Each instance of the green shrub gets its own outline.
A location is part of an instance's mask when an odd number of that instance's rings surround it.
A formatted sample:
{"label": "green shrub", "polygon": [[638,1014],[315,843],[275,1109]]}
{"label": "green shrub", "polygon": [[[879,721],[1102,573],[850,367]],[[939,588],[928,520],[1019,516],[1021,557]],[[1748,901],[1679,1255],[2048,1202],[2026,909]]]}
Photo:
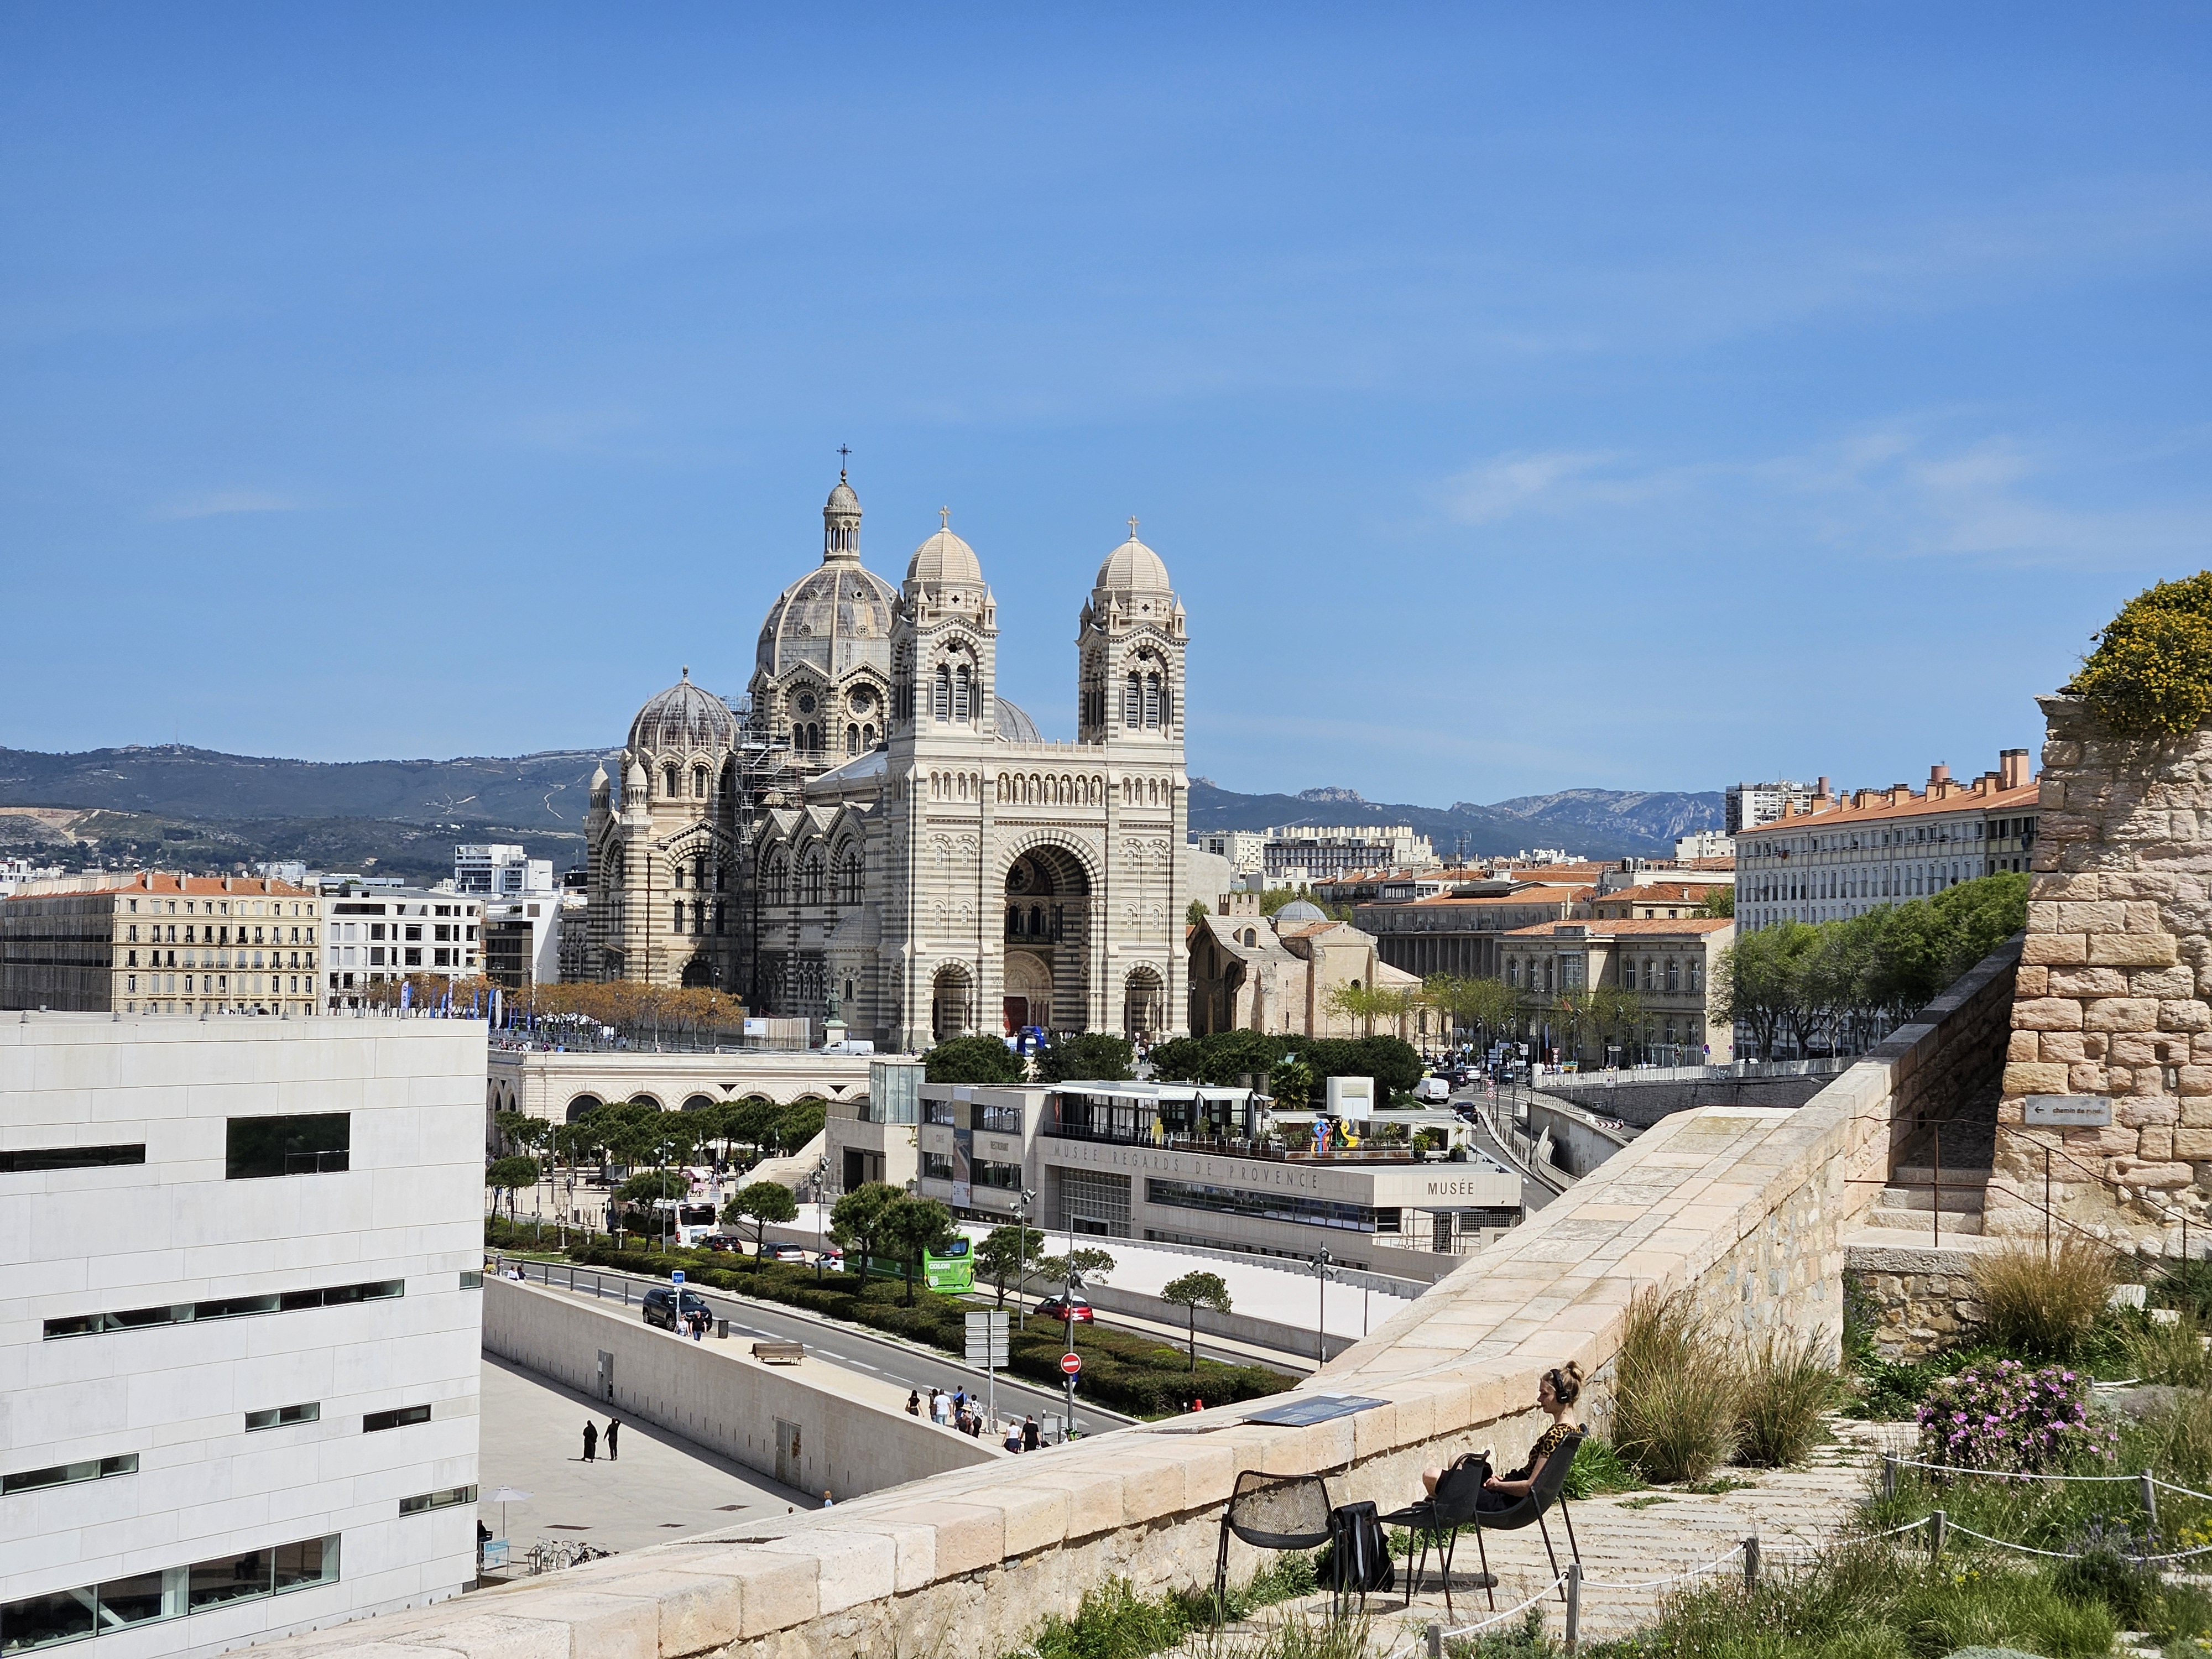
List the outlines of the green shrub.
{"label": "green shrub", "polygon": [[1823,1333],[1816,1330],[1808,1337],[1796,1340],[1778,1331],[1769,1332],[1745,1364],[1738,1416],[1736,1462],[1756,1467],[1778,1468],[1802,1462],[1825,1437],[1820,1417],[1837,1400],[1842,1382],[1838,1372],[1822,1356]]}
{"label": "green shrub", "polygon": [[1615,1447],[1647,1477],[1662,1482],[1698,1480],[1727,1460],[1736,1448],[1741,1382],[1735,1357],[1705,1329],[1686,1291],[1666,1295],[1650,1286],[1632,1297],[1624,1321],[1621,1345],[1615,1358],[1612,1437]]}
{"label": "green shrub", "polygon": [[1563,1489],[1567,1498],[1573,1502],[1601,1494],[1636,1492],[1644,1486],[1644,1479],[1605,1437],[1589,1431],[1580,1445]]}
{"label": "green shrub", "polygon": [[[898,1279],[830,1271],[817,1277],[813,1267],[702,1250],[617,1249],[605,1243],[573,1246],[568,1258],[577,1263],[663,1279],[681,1267],[691,1284],[779,1303],[872,1328],[957,1356],[965,1351],[965,1316],[973,1305],[961,1298],[916,1288],[914,1307],[902,1306],[904,1288]],[[1294,1379],[1261,1366],[1231,1364],[1200,1358],[1194,1376],[1185,1351],[1151,1338],[1103,1328],[1078,1326],[1077,1346],[1085,1360],[1078,1401],[1145,1418],[1181,1412],[1194,1395],[1214,1403],[1232,1403],[1282,1393]],[[1065,1331],[1058,1323],[1038,1322],[1011,1333],[1008,1373],[1058,1389]]]}
{"label": "green shrub", "polygon": [[2176,1308],[2172,1323],[2145,1319],[2129,1322],[2123,1328],[2123,1340],[2132,1372],[2143,1382],[2202,1389],[2212,1381],[2212,1357],[2205,1348],[2203,1327],[2193,1311]]}
{"label": "green shrub", "polygon": [[2194,1316],[2201,1326],[2212,1326],[2212,1257],[2194,1257],[2160,1264],[2148,1280],[2148,1299],[2153,1305],[2183,1310]]}
{"label": "green shrub", "polygon": [[2097,718],[2117,734],[2141,737],[2176,737],[2195,731],[2212,709],[2212,571],[2157,585],[2134,597],[2095,638],[2099,642],[2068,689],[2083,696]]}
{"label": "green shrub", "polygon": [[1976,1256],[1974,1269],[1977,1295],[1983,1306],[1983,1333],[1989,1341],[2007,1351],[2036,1358],[2063,1360],[2075,1358],[2106,1311],[2115,1281],[2115,1255],[2110,1248],[2094,1239],[2070,1233],[2049,1249],[2028,1238],[2010,1240],[1998,1249]]}

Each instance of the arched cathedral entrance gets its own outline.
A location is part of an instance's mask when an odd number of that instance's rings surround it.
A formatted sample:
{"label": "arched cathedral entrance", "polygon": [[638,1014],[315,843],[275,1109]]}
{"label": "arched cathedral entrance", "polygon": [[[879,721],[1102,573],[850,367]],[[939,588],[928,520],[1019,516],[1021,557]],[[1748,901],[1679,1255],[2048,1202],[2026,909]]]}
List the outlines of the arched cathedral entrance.
{"label": "arched cathedral entrance", "polygon": [[1047,844],[1032,848],[1012,860],[1005,878],[1003,1021],[1008,1033],[1029,1025],[1052,1030],[1082,1030],[1087,1027],[1092,901],[1088,877],[1081,860],[1064,848]]}

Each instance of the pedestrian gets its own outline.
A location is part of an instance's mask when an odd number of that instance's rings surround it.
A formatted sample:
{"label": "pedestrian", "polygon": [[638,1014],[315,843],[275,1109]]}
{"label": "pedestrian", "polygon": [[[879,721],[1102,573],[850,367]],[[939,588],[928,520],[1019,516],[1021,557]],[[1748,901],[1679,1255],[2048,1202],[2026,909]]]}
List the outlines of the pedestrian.
{"label": "pedestrian", "polygon": [[583,1431],[583,1462],[595,1462],[599,1432],[596,1426],[588,1418]]}
{"label": "pedestrian", "polygon": [[971,1420],[968,1411],[963,1404],[956,1413],[954,1425],[957,1432],[964,1436],[969,1435],[971,1431]]}
{"label": "pedestrian", "polygon": [[941,1426],[950,1426],[951,1410],[950,1398],[940,1392],[933,1390],[932,1413],[933,1420]]}
{"label": "pedestrian", "polygon": [[618,1420],[611,1418],[605,1434],[605,1443],[610,1462],[616,1461],[618,1454],[617,1437],[620,1425]]}
{"label": "pedestrian", "polygon": [[1021,1436],[1024,1451],[1038,1450],[1041,1442],[1039,1426],[1034,1415],[1026,1416],[1021,1429]]}
{"label": "pedestrian", "polygon": [[964,1410],[967,1403],[967,1398],[963,1386],[956,1386],[952,1397],[952,1403],[956,1417]]}
{"label": "pedestrian", "polygon": [[830,1489],[824,1489],[821,1508],[826,1509],[834,1506],[834,1501]]}
{"label": "pedestrian", "polygon": [[1008,1453],[1018,1453],[1024,1449],[1023,1436],[1020,1425],[1009,1419],[1003,1447]]}
{"label": "pedestrian", "polygon": [[1202,1397],[1194,1396],[1190,1408],[1191,1412],[1194,1413],[1201,1412],[1205,1409]]}
{"label": "pedestrian", "polygon": [[910,1390],[908,1400],[905,1407],[906,1414],[918,1418],[921,1415],[919,1391]]}

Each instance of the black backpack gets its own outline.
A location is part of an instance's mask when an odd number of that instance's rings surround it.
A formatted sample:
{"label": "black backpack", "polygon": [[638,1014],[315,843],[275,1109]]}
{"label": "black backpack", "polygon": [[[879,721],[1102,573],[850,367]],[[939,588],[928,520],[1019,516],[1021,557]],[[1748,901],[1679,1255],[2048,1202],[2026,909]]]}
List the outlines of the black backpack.
{"label": "black backpack", "polygon": [[1316,1566],[1318,1582],[1341,1593],[1388,1593],[1395,1584],[1395,1570],[1376,1504],[1371,1502],[1354,1502],[1334,1507],[1330,1516],[1331,1541]]}

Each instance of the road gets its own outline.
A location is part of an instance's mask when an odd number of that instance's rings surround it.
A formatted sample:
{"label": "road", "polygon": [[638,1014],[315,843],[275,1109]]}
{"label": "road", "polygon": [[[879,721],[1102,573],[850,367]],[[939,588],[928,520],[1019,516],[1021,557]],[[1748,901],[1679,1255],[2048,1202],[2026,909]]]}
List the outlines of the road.
{"label": "road", "polygon": [[[804,1342],[809,1353],[926,1395],[932,1386],[948,1390],[959,1384],[979,1395],[986,1390],[986,1373],[951,1358],[796,1310],[735,1296],[703,1285],[693,1285],[719,1318],[727,1318],[732,1339]],[[575,1289],[588,1292],[596,1282],[611,1301],[626,1291],[631,1305],[641,1300],[642,1290],[667,1281],[592,1267],[570,1268],[564,1264],[518,1261],[529,1279],[567,1289],[572,1274]],[[1062,1392],[1015,1380],[1002,1371],[996,1382],[996,1398],[1001,1416],[1018,1411],[1042,1418],[1066,1409]],[[1076,1408],[1077,1424],[1090,1434],[1133,1424],[1136,1419],[1084,1401],[1079,1382]]]}

